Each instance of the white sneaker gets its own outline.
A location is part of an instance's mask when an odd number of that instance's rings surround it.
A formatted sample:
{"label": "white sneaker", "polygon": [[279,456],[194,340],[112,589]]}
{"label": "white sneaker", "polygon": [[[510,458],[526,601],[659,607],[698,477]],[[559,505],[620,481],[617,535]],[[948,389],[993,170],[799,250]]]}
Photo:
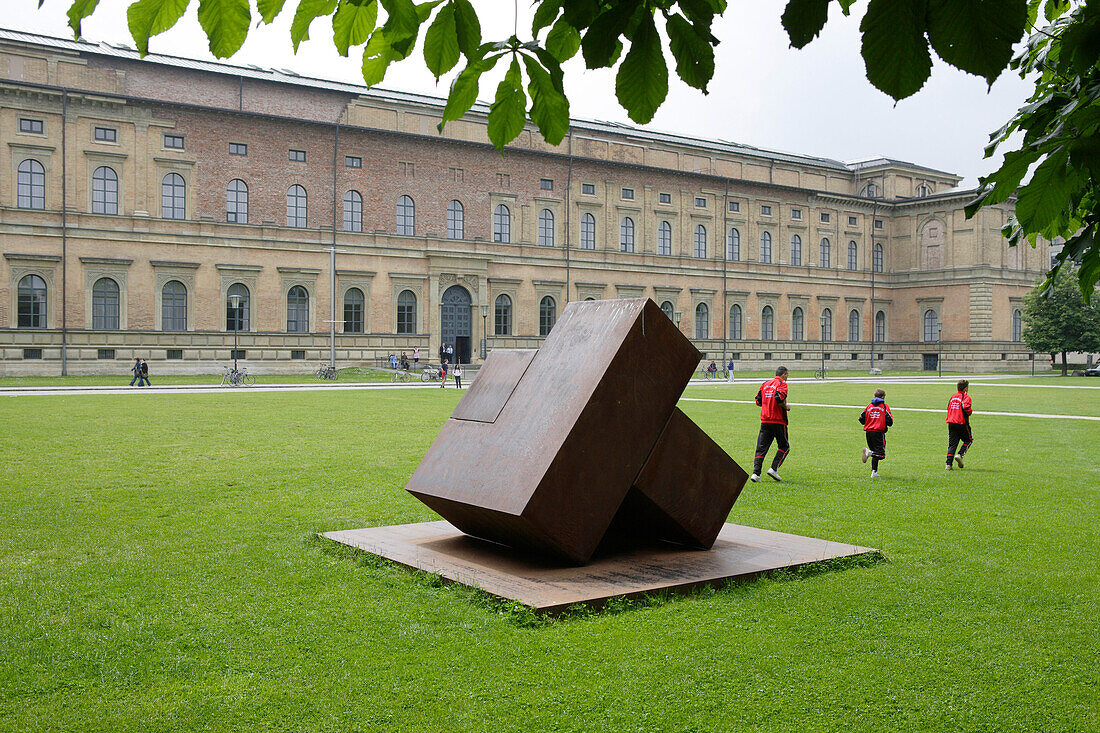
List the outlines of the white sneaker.
{"label": "white sneaker", "polygon": [[871,455],[871,451],[867,448],[862,448],[862,462],[866,463]]}
{"label": "white sneaker", "polygon": [[954,459],[960,469],[964,467],[964,465],[960,455],[956,455]]}
{"label": "white sneaker", "polygon": [[871,478],[874,479],[878,478],[881,476],[877,473],[878,472],[873,470],[871,473]]}
{"label": "white sneaker", "polygon": [[782,480],[780,476],[777,471],[773,468],[769,468],[766,473],[776,481],[780,481]]}
{"label": "white sneaker", "polygon": [[749,478],[750,481],[755,483],[760,481],[760,477],[758,474],[754,473]]}
{"label": "white sneaker", "polygon": [[945,469],[949,471],[953,468],[951,464],[947,464],[945,467]]}

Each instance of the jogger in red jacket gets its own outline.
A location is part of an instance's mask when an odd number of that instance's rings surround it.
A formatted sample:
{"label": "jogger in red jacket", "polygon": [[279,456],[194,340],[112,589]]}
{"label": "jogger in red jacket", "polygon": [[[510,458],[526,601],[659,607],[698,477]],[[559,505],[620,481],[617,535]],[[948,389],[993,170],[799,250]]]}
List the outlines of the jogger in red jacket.
{"label": "jogger in red jacket", "polygon": [[[973,441],[969,419],[972,412],[972,403],[968,391],[968,380],[958,380],[957,387],[957,393],[952,396],[948,403],[948,412],[946,420],[949,432],[949,445],[946,463],[946,469],[951,471],[953,460],[959,468],[963,468],[962,458],[967,452]],[[961,441],[962,446],[956,455],[956,448]]]}
{"label": "jogger in red jacket", "polygon": [[871,478],[878,478],[877,468],[879,461],[884,460],[886,456],[886,433],[893,424],[893,418],[889,407],[885,401],[885,390],[880,388],[875,391],[872,401],[864,410],[859,417],[859,422],[863,424],[868,447],[862,450],[862,459],[865,464],[870,457],[872,463]]}
{"label": "jogger in red jacket", "polygon": [[786,402],[788,389],[787,384],[788,369],[783,365],[776,369],[776,377],[762,384],[755,398],[756,404],[761,406],[761,423],[756,450],[753,474],[749,477],[752,482],[759,482],[764,460],[773,440],[776,442],[777,452],[767,474],[777,481],[781,480],[778,470],[789,453],[789,444],[787,432],[787,414],[789,407]]}

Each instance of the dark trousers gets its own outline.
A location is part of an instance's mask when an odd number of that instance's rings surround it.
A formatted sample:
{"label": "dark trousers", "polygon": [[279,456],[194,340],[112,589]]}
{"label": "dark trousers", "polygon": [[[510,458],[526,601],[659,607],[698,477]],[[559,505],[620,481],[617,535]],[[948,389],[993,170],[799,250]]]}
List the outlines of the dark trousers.
{"label": "dark trousers", "polygon": [[886,456],[886,438],[884,432],[874,431],[865,431],[866,440],[868,447],[871,452],[871,463],[873,471],[877,471],[878,464],[880,460],[884,460]]}
{"label": "dark trousers", "polygon": [[773,423],[762,423],[759,432],[754,464],[754,474],[761,475],[764,459],[774,439],[777,451],[772,463],[772,469],[778,470],[789,453],[789,444],[786,425]]}
{"label": "dark trousers", "polygon": [[461,388],[461,376],[457,375],[453,378],[455,379],[455,384],[456,388]]}
{"label": "dark trousers", "polygon": [[957,451],[960,457],[965,455],[973,441],[972,434],[969,424],[962,424],[948,423],[949,435],[949,444],[946,463],[950,466],[956,454],[956,448],[961,442],[961,448]]}

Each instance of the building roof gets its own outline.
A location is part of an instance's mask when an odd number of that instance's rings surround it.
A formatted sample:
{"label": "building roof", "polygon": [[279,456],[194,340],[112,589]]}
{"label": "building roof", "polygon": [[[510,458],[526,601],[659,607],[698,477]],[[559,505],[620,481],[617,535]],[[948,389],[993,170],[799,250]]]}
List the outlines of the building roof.
{"label": "building roof", "polygon": [[[250,64],[239,65],[216,61],[199,60],[151,52],[144,57],[133,47],[123,44],[77,40],[0,28],[0,40],[36,45],[83,54],[92,54],[211,73],[331,91],[384,102],[422,105],[442,110],[445,98],[304,76],[290,70],[265,68]],[[640,128],[620,123],[570,118],[570,126],[575,133],[587,132],[604,135],[614,135],[642,141],[701,148],[710,151],[831,169],[848,173],[885,165],[890,165],[931,172],[942,176],[960,178],[954,174],[926,167],[880,157],[847,163],[828,158],[790,153],[751,146],[726,140],[697,138],[692,136]],[[478,101],[470,110],[477,114],[488,115],[490,104]]]}

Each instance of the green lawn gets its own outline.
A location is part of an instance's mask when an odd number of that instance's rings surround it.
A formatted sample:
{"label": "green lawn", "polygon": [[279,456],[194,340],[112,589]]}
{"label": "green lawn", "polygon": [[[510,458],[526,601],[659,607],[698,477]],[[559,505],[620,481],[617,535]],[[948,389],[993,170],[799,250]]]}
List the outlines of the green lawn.
{"label": "green lawn", "polygon": [[[1100,619],[1098,422],[983,416],[965,470],[943,471],[946,434],[942,414],[901,412],[878,482],[857,458],[863,440],[854,415],[835,408],[796,408],[784,483],[748,484],[730,521],[882,548],[889,562],[796,578],[771,578],[628,610],[533,624],[476,594],[343,552],[313,537],[315,532],[436,518],[401,488],[461,395],[456,389],[0,398],[0,516],[0,729],[16,731],[803,731],[1088,731],[1100,728]],[[684,401],[681,407],[743,465],[750,463],[758,421],[753,405]],[[1065,413],[1097,414],[1100,390],[997,390],[995,410],[1033,411],[1032,392],[1057,392]],[[868,385],[792,385],[792,401],[862,404]],[[892,404],[942,405],[944,386],[888,386]],[[691,395],[751,399],[754,386],[691,389]],[[990,388],[975,389],[979,409],[994,401]]]}
{"label": "green lawn", "polygon": [[[116,374],[98,375],[22,377],[0,377],[0,387],[65,386],[127,386],[134,377],[130,372]],[[150,375],[153,385],[219,385],[223,377],[223,373],[211,374],[160,374],[154,373]],[[352,367],[339,369],[337,382],[369,382],[390,381],[392,372],[380,369]],[[319,382],[314,370],[307,373],[277,374],[256,374],[256,384],[294,384]]]}

